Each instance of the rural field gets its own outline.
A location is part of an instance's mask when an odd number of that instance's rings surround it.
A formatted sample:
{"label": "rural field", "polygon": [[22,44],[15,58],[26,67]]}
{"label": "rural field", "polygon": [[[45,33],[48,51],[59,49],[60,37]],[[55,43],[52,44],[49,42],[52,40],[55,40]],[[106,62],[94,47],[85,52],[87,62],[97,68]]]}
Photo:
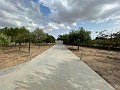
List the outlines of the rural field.
{"label": "rural field", "polygon": [[67,45],[68,49],[69,49],[75,54],[79,57],[80,57],[81,50],[83,54],[82,55],[82,60],[90,67],[101,76],[114,87],[117,89],[115,90],[120,90],[120,51],[110,51],[108,55],[108,51],[106,50],[96,49],[85,47],[80,47],[80,50],[77,50],[77,46],[73,46],[73,47],[69,45]]}
{"label": "rural field", "polygon": [[42,53],[48,49],[53,46],[53,44],[43,45],[40,46],[38,50],[38,46],[35,46],[33,43],[31,46],[31,57],[30,56],[30,54],[28,52],[28,45],[23,45],[21,46],[21,50],[18,49],[18,46],[14,47],[16,46],[6,47],[0,47],[0,69],[1,69],[5,68],[10,67],[21,64],[30,60],[30,58],[32,59],[33,58]]}
{"label": "rural field", "polygon": [[0,82],[0,90],[120,90],[120,0],[51,0],[0,0]]}

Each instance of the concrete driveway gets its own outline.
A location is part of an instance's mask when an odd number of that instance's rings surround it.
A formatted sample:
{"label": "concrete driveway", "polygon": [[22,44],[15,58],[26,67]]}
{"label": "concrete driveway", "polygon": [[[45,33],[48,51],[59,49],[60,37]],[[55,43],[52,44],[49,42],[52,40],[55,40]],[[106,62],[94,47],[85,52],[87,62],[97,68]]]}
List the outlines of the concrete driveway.
{"label": "concrete driveway", "polygon": [[57,44],[40,55],[28,62],[11,68],[8,68],[0,70],[0,90],[114,90],[114,88],[109,84],[101,77],[95,72],[87,65],[82,61],[62,44],[61,42],[57,42]]}

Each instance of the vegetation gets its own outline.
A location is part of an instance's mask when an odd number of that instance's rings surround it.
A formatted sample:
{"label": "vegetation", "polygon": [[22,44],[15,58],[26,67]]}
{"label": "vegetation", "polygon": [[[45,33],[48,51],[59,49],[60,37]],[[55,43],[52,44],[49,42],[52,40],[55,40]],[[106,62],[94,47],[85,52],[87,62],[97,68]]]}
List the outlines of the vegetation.
{"label": "vegetation", "polygon": [[96,33],[98,33],[97,37],[93,40],[91,38],[91,32],[89,31],[87,31],[82,27],[77,30],[72,30],[68,33],[70,34],[59,35],[58,38],[58,40],[62,40],[64,44],[75,45],[79,46],[78,47],[78,51],[79,49],[79,47],[80,45],[85,46],[93,47],[102,48],[106,48],[110,51],[111,49],[120,48],[120,31],[115,33],[108,33],[107,30],[102,31],[98,32]]}
{"label": "vegetation", "polygon": [[84,30],[82,26],[81,28],[80,28],[77,30],[73,30],[69,32],[69,34],[60,35],[58,36],[58,40],[62,40],[64,44],[77,45],[78,47],[79,50],[79,46],[82,45],[89,45],[90,41],[91,41],[91,37],[90,36],[91,32],[90,31],[86,31],[85,28]]}
{"label": "vegetation", "polygon": [[11,38],[7,36],[2,33],[0,35],[0,44],[3,45],[9,45],[11,41]]}
{"label": "vegetation", "polygon": [[109,52],[111,49],[118,49],[119,51],[120,45],[120,37],[119,39],[120,32],[112,33],[108,33],[107,30],[103,30],[103,31],[98,32],[98,34],[96,38],[95,39],[95,40],[90,41],[92,42],[91,45],[94,46],[98,46],[100,48],[104,48],[108,49]]}
{"label": "vegetation", "polygon": [[[8,46],[13,43],[16,45],[14,46],[19,45],[19,51],[20,49],[21,44],[23,44],[24,42],[25,46],[28,42],[29,44],[30,45],[30,43],[32,43],[36,45],[39,45],[40,47],[40,43],[55,43],[55,38],[51,35],[48,34],[43,31],[43,29],[37,28],[32,32],[31,32],[28,30],[23,26],[24,27],[18,28],[9,28],[7,27],[0,29],[0,45],[1,45],[5,46],[4,45]],[[29,45],[29,48],[31,47]]]}

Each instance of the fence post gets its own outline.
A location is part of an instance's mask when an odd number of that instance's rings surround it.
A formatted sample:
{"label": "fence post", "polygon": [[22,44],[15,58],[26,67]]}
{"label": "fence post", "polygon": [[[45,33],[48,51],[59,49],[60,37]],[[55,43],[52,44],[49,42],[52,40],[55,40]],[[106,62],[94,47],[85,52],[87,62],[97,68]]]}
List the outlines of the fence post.
{"label": "fence post", "polygon": [[80,60],[82,60],[83,52],[84,51],[80,51]]}

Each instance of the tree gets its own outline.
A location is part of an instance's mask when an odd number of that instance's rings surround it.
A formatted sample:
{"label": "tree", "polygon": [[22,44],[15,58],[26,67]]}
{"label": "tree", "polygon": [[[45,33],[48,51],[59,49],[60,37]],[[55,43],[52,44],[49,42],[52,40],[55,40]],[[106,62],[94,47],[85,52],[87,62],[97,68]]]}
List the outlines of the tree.
{"label": "tree", "polygon": [[69,43],[70,45],[74,45],[75,44],[75,40],[79,39],[78,38],[77,35],[78,37],[77,32],[76,30],[71,30],[69,33]]}
{"label": "tree", "polygon": [[107,30],[103,30],[103,31],[98,32],[98,34],[96,38],[98,45],[100,45],[102,47],[108,47],[108,51],[110,51],[111,47],[113,47],[113,41],[114,43],[113,37],[113,35],[112,30],[110,34]]}
{"label": "tree", "polygon": [[43,29],[37,28],[36,27],[35,31],[32,32],[33,36],[35,36],[35,43],[39,43],[38,47],[39,49],[40,43],[42,43],[46,40],[47,36],[47,34],[43,32]]}
{"label": "tree", "polygon": [[19,51],[20,49],[21,43],[23,42],[23,38],[22,40],[23,36],[22,34],[19,34],[16,39],[16,43],[19,43]]}
{"label": "tree", "polygon": [[55,38],[51,35],[47,34],[47,37],[45,41],[47,43],[55,43]]}
{"label": "tree", "polygon": [[80,28],[77,30],[72,30],[68,33],[70,34],[59,35],[58,37],[58,40],[62,40],[64,44],[77,45],[78,45],[78,50],[79,48],[79,46],[82,45],[89,45],[89,44],[91,40],[91,35],[90,37],[91,32],[90,31],[86,31],[85,28],[84,30],[82,26],[81,28]]}
{"label": "tree", "polygon": [[15,47],[18,42],[19,46],[19,51],[20,49],[20,47],[22,43],[25,43],[25,46],[28,42],[29,43],[29,47],[28,52],[30,52],[30,44],[31,42],[36,44],[39,43],[38,49],[40,45],[40,43],[46,42],[44,43],[54,43],[55,42],[55,38],[51,35],[47,34],[42,30],[44,29],[37,28],[32,32],[31,32],[28,30],[23,26],[19,28],[9,28],[7,27],[0,29],[0,44],[2,44],[6,45],[11,43],[11,42],[15,43]]}
{"label": "tree", "polygon": [[11,41],[11,37],[9,37],[5,35],[2,33],[0,33],[0,45],[9,45]]}
{"label": "tree", "polygon": [[69,35],[68,34],[64,34],[62,35],[58,35],[58,40],[62,40],[64,44],[68,44],[69,42]]}
{"label": "tree", "polygon": [[74,30],[70,31],[69,36],[69,43],[72,44],[78,44],[78,40],[79,40],[79,44],[84,45],[82,44],[89,45],[90,41],[91,41],[91,37],[90,36],[91,32],[89,31],[85,31],[87,30],[83,29],[83,27],[79,28],[78,30]]}
{"label": "tree", "polygon": [[78,48],[79,51],[80,42],[80,39],[78,39],[74,42],[77,44]]}
{"label": "tree", "polygon": [[[11,37],[11,42],[15,42],[15,46],[17,42],[18,44],[18,39],[20,39],[20,37],[21,36],[23,36],[23,38],[21,38],[22,39],[21,42],[22,43],[26,42],[25,38],[27,33],[28,35],[30,33],[29,30],[28,30],[23,26],[20,28],[10,28],[6,27],[2,29],[0,29],[0,33],[1,32],[5,35],[9,37]],[[19,41],[20,41],[20,40],[19,40]]]}

